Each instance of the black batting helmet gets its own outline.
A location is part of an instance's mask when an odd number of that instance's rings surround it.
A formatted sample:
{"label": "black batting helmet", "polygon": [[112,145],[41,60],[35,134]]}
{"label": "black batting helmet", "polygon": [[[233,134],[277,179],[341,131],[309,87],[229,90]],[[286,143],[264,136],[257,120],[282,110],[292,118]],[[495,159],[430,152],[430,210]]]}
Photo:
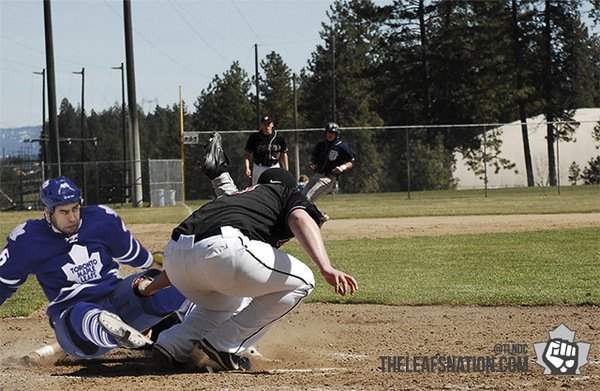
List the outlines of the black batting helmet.
{"label": "black batting helmet", "polygon": [[339,136],[340,132],[340,128],[338,124],[333,122],[329,122],[324,128],[325,132],[330,132],[334,133]]}

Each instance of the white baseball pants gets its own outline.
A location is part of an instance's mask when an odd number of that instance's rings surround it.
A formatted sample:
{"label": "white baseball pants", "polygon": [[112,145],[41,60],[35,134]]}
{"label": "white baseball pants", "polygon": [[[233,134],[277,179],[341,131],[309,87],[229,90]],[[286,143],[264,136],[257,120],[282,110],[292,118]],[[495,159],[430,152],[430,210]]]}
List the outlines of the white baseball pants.
{"label": "white baseball pants", "polygon": [[308,266],[296,258],[260,241],[251,240],[233,227],[221,227],[221,234],[195,242],[193,235],[181,235],[179,239],[168,243],[164,253],[165,269],[173,285],[197,306],[178,329],[190,340],[205,338],[220,351],[237,353],[255,344],[274,323],[293,309],[314,289],[314,275]]}

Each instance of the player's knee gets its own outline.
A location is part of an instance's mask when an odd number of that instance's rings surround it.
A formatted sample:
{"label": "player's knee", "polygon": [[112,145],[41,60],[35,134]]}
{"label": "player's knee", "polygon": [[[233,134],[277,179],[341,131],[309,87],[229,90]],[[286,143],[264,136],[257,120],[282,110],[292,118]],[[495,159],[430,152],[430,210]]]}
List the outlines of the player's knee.
{"label": "player's knee", "polygon": [[302,278],[304,283],[304,286],[300,288],[300,290],[305,292],[305,297],[312,293],[315,287],[315,278],[313,272],[307,267],[308,271],[304,274]]}

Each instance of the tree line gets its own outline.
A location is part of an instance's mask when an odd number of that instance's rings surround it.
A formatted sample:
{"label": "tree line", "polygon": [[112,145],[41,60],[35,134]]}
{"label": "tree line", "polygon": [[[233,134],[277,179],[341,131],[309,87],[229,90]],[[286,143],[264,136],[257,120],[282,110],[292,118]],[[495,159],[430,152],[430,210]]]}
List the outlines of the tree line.
{"label": "tree line", "polygon": [[[577,125],[569,123],[576,108],[600,106],[600,36],[589,31],[584,21],[600,22],[600,0],[560,0],[444,1],[404,0],[380,7],[369,0],[337,0],[331,5],[320,31],[321,40],[299,75],[295,75],[277,52],[268,53],[260,62],[259,87],[260,114],[274,117],[278,129],[319,128],[331,120],[343,127],[369,127],[389,125],[439,125],[522,122],[523,151],[529,187],[535,184],[525,118],[541,114],[547,119],[548,184],[556,185],[554,146],[557,140],[569,141]],[[454,152],[459,151],[476,159],[493,159],[493,153],[482,154],[482,129],[475,126],[452,132],[445,127],[425,127],[410,131],[410,149],[406,148],[406,139],[401,132],[365,130],[342,134],[360,159],[353,173],[345,178],[344,189],[350,192],[404,191],[409,183],[412,190],[453,188]],[[191,106],[184,102],[184,127],[186,131],[225,131],[257,128],[255,81],[236,61],[220,75],[216,75]],[[60,106],[59,129],[61,137],[80,137],[83,122],[85,137],[98,137],[97,145],[76,142],[60,144],[62,161],[81,161],[81,148],[86,148],[86,160],[120,160],[124,157],[121,104],[117,104],[100,112],[83,113],[64,98]],[[165,107],[157,106],[148,114],[139,111],[142,159],[180,159],[180,106],[176,103]],[[202,145],[186,147],[186,177],[188,198],[203,197],[211,192],[195,164],[202,154]],[[305,136],[298,143],[305,156],[317,140]],[[237,134],[228,141],[242,146],[248,134]],[[241,161],[242,150],[229,151],[232,161]],[[414,168],[411,179],[406,177],[406,164]],[[511,162],[495,161],[500,167],[509,167]]]}

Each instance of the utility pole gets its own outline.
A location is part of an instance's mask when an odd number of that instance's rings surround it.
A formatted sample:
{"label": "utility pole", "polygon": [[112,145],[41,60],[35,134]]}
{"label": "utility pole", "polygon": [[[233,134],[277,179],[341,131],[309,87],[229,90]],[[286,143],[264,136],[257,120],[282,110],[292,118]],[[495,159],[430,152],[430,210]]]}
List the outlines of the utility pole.
{"label": "utility pole", "polygon": [[120,70],[121,76],[121,93],[122,103],[121,107],[122,125],[123,167],[124,176],[123,191],[125,200],[129,198],[128,184],[129,178],[129,172],[127,168],[127,135],[126,116],[125,93],[125,87],[124,72],[125,68],[123,63],[121,61],[121,65],[118,67],[113,67],[111,69]]}
{"label": "utility pole", "polygon": [[45,35],[46,57],[46,68],[48,72],[47,78],[48,86],[49,131],[49,155],[50,177],[57,177],[61,175],[61,165],[59,141],[59,135],[57,115],[57,105],[56,98],[55,77],[54,58],[52,28],[51,7],[51,0],[44,0],[44,13]]}
{"label": "utility pole", "polygon": [[82,170],[83,192],[85,195],[87,192],[86,170],[85,163],[85,102],[84,98],[85,94],[85,68],[82,67],[81,71],[77,72],[71,72],[74,74],[80,74],[82,79],[81,100],[80,125],[80,134],[81,142],[80,159]]}
{"label": "utility pole", "polygon": [[255,74],[256,96],[256,105],[257,121],[258,129],[262,128],[261,127],[260,101],[259,86],[259,74],[258,53],[258,49],[257,44],[254,45],[255,49]]}
{"label": "utility pole", "polygon": [[140,143],[136,93],[135,80],[134,59],[131,14],[131,0],[123,0],[124,12],[124,19],[125,41],[127,70],[128,98],[130,132],[131,136],[132,172],[132,194],[133,196],[132,203],[134,207],[143,207],[143,201]]}
{"label": "utility pole", "polygon": [[335,57],[335,48],[336,44],[335,33],[332,29],[332,120],[333,122],[337,122],[336,115],[336,88]]}
{"label": "utility pole", "polygon": [[[35,74],[42,76],[42,130],[40,146],[41,148],[42,161],[46,164],[48,163],[47,148],[48,136],[45,123],[46,114],[45,110],[46,104],[46,89],[45,87],[46,83],[46,79],[45,68],[43,68],[41,72],[32,72]],[[45,179],[46,173],[42,171],[42,179]]]}
{"label": "utility pole", "polygon": [[[297,116],[297,104],[296,81],[296,77],[295,72],[292,76],[292,84],[293,98],[294,110],[293,115],[294,129],[298,129]],[[295,133],[295,146],[294,150],[295,158],[295,170],[296,178],[298,181],[300,174],[299,150],[299,143],[298,130]]]}
{"label": "utility pole", "polygon": [[182,202],[185,203],[186,199],[185,184],[186,186],[185,177],[185,162],[184,139],[184,117],[183,102],[182,91],[182,87],[180,84],[179,89],[179,98],[180,120],[180,143],[181,165],[182,189]]}

